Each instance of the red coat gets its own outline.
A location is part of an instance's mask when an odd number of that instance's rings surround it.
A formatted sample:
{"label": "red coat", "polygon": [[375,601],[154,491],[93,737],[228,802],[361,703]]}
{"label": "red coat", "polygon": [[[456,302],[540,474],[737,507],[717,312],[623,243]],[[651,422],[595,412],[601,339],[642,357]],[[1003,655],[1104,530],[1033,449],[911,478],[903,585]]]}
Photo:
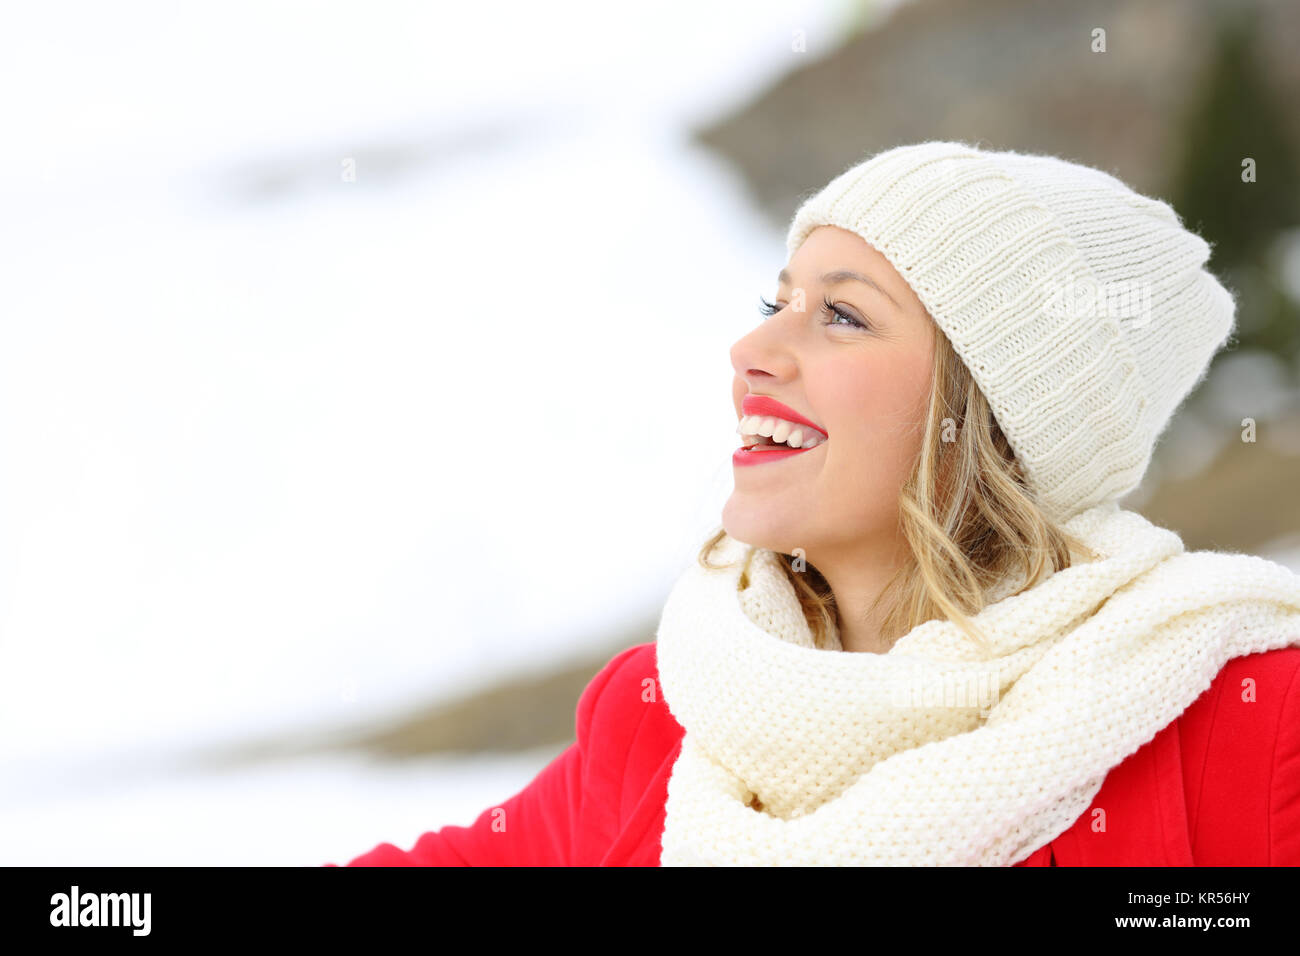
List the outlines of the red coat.
{"label": "red coat", "polygon": [[[1180,716],[1108,774],[1094,802],[1069,829],[1015,865],[1174,865],[1187,866],[1300,865],[1300,647],[1230,659],[1209,688]],[[658,866],[668,780],[684,732],[669,712],[659,691],[654,643],[644,643],[617,654],[589,683],[576,706],[576,740],[529,784],[497,807],[487,808],[470,827],[450,826],[423,834],[408,851],[386,842],[352,860],[347,866],[552,865]],[[1105,811],[1105,829],[1093,827],[1097,807]],[[1244,698],[1247,678],[1254,681],[1254,702]]]}

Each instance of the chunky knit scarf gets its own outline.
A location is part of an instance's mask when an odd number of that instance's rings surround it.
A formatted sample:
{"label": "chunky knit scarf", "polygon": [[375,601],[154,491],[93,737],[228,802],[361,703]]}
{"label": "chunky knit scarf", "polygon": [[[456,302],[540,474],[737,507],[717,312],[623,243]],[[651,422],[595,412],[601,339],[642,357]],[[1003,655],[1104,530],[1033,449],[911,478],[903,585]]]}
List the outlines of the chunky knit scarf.
{"label": "chunky knit scarf", "polygon": [[1058,571],[1032,588],[996,598],[973,618],[992,645],[980,652],[951,621],[929,621],[911,630],[883,655],[818,648],[774,553],[725,539],[713,562],[733,561],[724,571],[690,566],[671,589],[657,633],[657,658],[664,700],[686,732],[668,784],[662,865],[1011,865],[1069,828],[1091,803],[1108,772],[1180,715],[1205,690],[1229,658],[1300,644],[1300,576],[1271,560],[1243,554],[1185,550],[1180,536],[1110,502],[1088,509],[1064,524],[1099,554],[1099,559]]}

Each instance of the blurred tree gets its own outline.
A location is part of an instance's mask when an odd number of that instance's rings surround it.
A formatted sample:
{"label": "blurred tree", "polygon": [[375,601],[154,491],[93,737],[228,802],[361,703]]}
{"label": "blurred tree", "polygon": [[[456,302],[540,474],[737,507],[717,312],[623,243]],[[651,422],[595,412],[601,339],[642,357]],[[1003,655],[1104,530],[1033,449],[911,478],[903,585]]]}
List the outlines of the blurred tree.
{"label": "blurred tree", "polygon": [[[1179,140],[1183,145],[1182,160],[1171,178],[1170,200],[1188,225],[1214,246],[1210,267],[1238,293],[1238,349],[1264,349],[1281,356],[1294,371],[1294,357],[1300,353],[1300,305],[1287,294],[1280,272],[1279,240],[1285,231],[1300,226],[1300,193],[1296,185],[1300,163],[1283,121],[1283,109],[1258,64],[1255,41],[1255,18],[1248,5],[1228,8],[1217,25],[1215,45],[1204,86],[1191,103]],[[1243,160],[1254,159],[1256,182],[1243,181]]]}

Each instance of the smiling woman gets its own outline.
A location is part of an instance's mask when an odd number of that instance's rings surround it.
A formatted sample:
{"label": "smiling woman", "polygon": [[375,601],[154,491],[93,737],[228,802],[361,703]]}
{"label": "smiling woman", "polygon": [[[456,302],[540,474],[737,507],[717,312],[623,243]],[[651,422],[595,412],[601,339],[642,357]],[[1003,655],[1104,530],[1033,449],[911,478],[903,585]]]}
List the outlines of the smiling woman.
{"label": "smiling woman", "polygon": [[[779,411],[755,424],[746,406],[758,399],[786,409],[790,403],[822,424],[832,438],[796,463],[737,470],[735,488],[721,516],[731,536],[784,555],[797,553],[813,570],[792,576],[819,645],[852,651],[881,651],[917,624],[942,614],[961,621],[978,610],[986,591],[1019,567],[1028,582],[1069,564],[1068,546],[1085,550],[1036,512],[1013,456],[972,379],[922,303],[885,257],[857,234],[833,225],[816,227],[780,272],[777,302],[764,311],[772,316],[735,344],[733,399],[743,425],[772,433]],[[789,458],[760,451],[732,459],[738,466]],[[942,514],[962,516],[962,526],[944,528]],[[723,533],[721,530],[700,549],[703,562]],[[1013,539],[996,535],[995,527],[1022,529]],[[947,488],[946,496],[919,493],[918,488]],[[953,561],[949,540],[961,546],[960,564]],[[786,412],[785,420],[805,420],[799,410]],[[891,581],[910,593],[889,592]],[[823,304],[808,311],[808,299]]]}
{"label": "smiling woman", "polygon": [[[779,276],[778,302],[761,310],[772,317],[733,346],[733,396],[744,427],[763,429],[747,412],[759,392],[803,390],[798,402],[835,423],[836,442],[826,449],[827,460],[807,482],[795,482],[779,471],[737,473],[735,489],[723,510],[723,526],[699,550],[704,567],[725,534],[787,556],[798,554],[806,569],[788,574],[819,647],[881,653],[911,628],[939,616],[954,620],[978,643],[982,638],[969,621],[997,586],[1013,578],[1030,585],[1091,553],[1038,509],[1021,468],[976,382],[923,305],[890,262],[860,236],[834,225],[814,228]],[[831,262],[857,265],[823,273],[812,291],[824,300],[820,314],[803,310],[809,288],[793,282],[801,268],[814,275]],[[832,322],[841,311],[853,322]]]}
{"label": "smiling woman", "polygon": [[[1185,551],[1180,537],[1118,504],[1141,481],[1156,441],[1233,329],[1234,299],[1205,267],[1210,249],[1162,202],[1139,195],[1111,175],[1058,159],[935,142],[892,149],[848,169],[799,206],[787,236],[788,261],[763,321],[731,347],[732,395],[741,441],[722,521],[668,595],[654,642],[623,651],[590,683],[577,708],[578,741],[524,790],[468,827],[425,834],[409,854],[387,843],[355,863],[601,863],[609,865],[1224,865],[1300,863],[1300,577],[1279,564],[1244,554]],[[1156,313],[1140,323],[1061,298],[1062,289],[1147,287]]]}

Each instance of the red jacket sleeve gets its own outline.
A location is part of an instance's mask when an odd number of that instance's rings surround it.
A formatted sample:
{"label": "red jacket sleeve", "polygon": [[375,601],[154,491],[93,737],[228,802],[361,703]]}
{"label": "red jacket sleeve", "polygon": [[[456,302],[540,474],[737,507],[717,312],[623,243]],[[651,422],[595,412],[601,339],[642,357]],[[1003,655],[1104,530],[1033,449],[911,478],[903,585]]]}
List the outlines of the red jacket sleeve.
{"label": "red jacket sleeve", "polygon": [[421,835],[408,851],[387,841],[350,861],[347,866],[569,866],[584,807],[584,764],[590,749],[592,719],[599,697],[616,671],[639,647],[631,647],[617,654],[588,684],[579,699],[575,716],[575,741],[553,760],[526,787],[497,806],[486,808],[470,826],[447,826]]}

